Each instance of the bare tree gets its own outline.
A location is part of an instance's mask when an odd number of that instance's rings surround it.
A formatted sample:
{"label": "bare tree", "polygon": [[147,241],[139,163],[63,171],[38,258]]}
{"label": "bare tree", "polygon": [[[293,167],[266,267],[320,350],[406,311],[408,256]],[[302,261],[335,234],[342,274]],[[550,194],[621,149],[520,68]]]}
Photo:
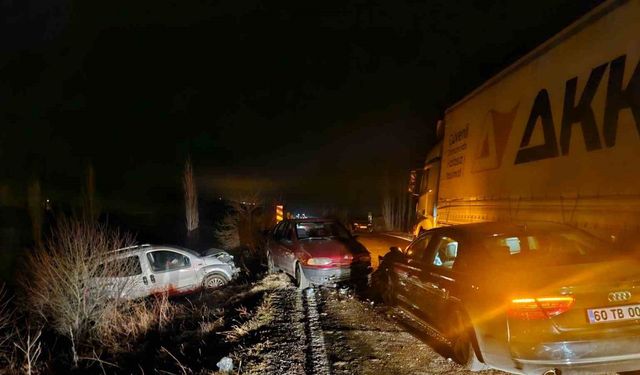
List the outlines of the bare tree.
{"label": "bare tree", "polygon": [[[97,323],[102,321],[119,303],[118,297],[131,285],[131,278],[115,276],[133,274],[131,268],[136,266],[130,263],[113,261],[113,250],[125,247],[133,243],[132,238],[98,223],[62,217],[58,219],[56,227],[43,247],[35,250],[27,255],[27,268],[30,272],[24,274],[20,281],[26,294],[25,307],[34,319],[42,318],[60,334],[68,337],[73,345],[74,361],[78,359],[78,346],[86,344],[95,339]],[[99,282],[106,279],[110,282]]]}
{"label": "bare tree", "polygon": [[93,221],[97,220],[100,214],[100,210],[98,204],[96,194],[95,171],[92,164],[89,163],[86,168],[85,177],[85,182],[82,193],[82,212],[85,220],[89,221]]}
{"label": "bare tree", "polygon": [[28,186],[27,191],[27,200],[28,210],[32,226],[32,232],[34,243],[39,248],[42,244],[42,230],[44,214],[43,207],[43,203],[40,183],[38,179],[34,179]]}
{"label": "bare tree", "polygon": [[388,177],[385,185],[386,185],[382,202],[382,212],[385,224],[387,230],[396,231],[402,231],[406,229],[409,206],[407,193],[404,185],[400,184],[390,184]]}
{"label": "bare tree", "polygon": [[[260,230],[263,229],[265,220],[263,219],[264,207],[263,199],[259,193],[252,193],[235,197],[228,200],[230,207],[230,211],[224,219],[221,225],[216,231],[215,235],[221,243],[229,245],[238,244],[247,247],[251,252],[255,253],[261,246]],[[235,246],[227,246],[230,248]]]}
{"label": "bare tree", "polygon": [[237,248],[240,244],[240,239],[238,225],[239,227],[239,216],[235,211],[227,214],[223,219],[220,225],[214,231],[214,235],[223,248],[228,249],[232,249]]}
{"label": "bare tree", "polygon": [[189,157],[185,163],[183,174],[183,182],[185,206],[186,222],[186,228],[189,233],[197,229],[199,225],[199,220],[198,201],[196,181],[195,180],[191,160]]}

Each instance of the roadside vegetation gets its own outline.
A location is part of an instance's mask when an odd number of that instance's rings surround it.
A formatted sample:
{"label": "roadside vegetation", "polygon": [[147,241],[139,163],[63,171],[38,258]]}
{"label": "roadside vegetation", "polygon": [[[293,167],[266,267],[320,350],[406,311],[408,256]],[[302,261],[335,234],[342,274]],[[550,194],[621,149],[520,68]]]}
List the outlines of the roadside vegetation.
{"label": "roadside vegetation", "polygon": [[[262,344],[257,332],[273,319],[272,294],[277,289],[289,285],[288,278],[273,274],[261,280],[262,270],[251,268],[252,278],[247,275],[218,290],[198,292],[187,296],[170,298],[164,294],[134,301],[110,298],[108,292],[128,288],[127,284],[116,285],[90,281],[126,272],[122,263],[105,261],[111,250],[133,244],[132,237],[95,221],[64,217],[57,220],[55,228],[40,246],[29,252],[12,298],[0,286],[0,374],[85,373],[130,373],[136,371],[147,373],[202,374],[216,373],[217,363],[224,357],[229,357],[236,367],[259,349]],[[245,362],[243,373],[251,371]]]}

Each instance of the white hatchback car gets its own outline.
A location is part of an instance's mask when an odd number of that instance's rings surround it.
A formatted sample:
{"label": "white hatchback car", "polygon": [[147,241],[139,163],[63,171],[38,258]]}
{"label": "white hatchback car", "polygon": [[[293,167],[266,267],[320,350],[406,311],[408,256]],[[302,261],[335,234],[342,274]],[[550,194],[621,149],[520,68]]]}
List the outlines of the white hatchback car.
{"label": "white hatchback car", "polygon": [[239,271],[235,266],[232,256],[226,252],[216,249],[210,249],[205,255],[201,255],[195,251],[175,246],[153,245],[144,244],[120,249],[113,251],[113,255],[102,266],[110,277],[100,277],[101,281],[94,284],[107,286],[108,293],[114,297],[130,299],[139,298],[158,293],[181,294],[192,292],[202,288],[209,289],[214,289],[226,284],[234,278]]}

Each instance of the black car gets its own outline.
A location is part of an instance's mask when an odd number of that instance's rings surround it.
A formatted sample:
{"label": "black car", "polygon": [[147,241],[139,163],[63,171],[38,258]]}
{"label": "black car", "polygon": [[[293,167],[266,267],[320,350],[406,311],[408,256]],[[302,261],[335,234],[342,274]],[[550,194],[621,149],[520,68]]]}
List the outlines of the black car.
{"label": "black car", "polygon": [[420,235],[404,250],[394,248],[383,259],[374,277],[382,287],[383,298],[389,304],[395,305],[406,318],[418,322],[430,332],[436,332],[449,347],[452,359],[472,370],[494,368],[515,373],[535,374],[583,372],[620,372],[640,369],[640,262],[633,254],[569,226],[546,223],[513,224],[509,223],[480,223],[437,228]]}

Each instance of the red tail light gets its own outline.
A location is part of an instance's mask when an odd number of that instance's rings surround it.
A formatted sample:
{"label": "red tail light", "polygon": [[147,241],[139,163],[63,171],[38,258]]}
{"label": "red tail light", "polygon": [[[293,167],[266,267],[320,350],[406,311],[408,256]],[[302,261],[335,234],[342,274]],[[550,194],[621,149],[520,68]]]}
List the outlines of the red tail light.
{"label": "red tail light", "polygon": [[546,319],[563,313],[569,310],[572,306],[574,302],[574,298],[571,296],[563,296],[559,297],[524,298],[520,298],[511,300],[507,313],[509,317],[513,318],[529,320],[542,319]]}

